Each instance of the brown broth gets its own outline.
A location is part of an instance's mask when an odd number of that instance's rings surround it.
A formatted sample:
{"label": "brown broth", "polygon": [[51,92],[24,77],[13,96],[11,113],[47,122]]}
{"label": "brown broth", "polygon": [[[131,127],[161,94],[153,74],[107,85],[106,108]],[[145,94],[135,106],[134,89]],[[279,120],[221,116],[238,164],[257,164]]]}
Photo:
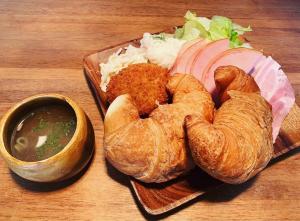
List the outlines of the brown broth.
{"label": "brown broth", "polygon": [[31,162],[43,160],[55,155],[63,149],[71,139],[76,129],[76,117],[74,112],[71,108],[64,105],[56,104],[45,106],[34,109],[20,120],[16,125],[13,131],[11,139],[11,154],[19,160]]}

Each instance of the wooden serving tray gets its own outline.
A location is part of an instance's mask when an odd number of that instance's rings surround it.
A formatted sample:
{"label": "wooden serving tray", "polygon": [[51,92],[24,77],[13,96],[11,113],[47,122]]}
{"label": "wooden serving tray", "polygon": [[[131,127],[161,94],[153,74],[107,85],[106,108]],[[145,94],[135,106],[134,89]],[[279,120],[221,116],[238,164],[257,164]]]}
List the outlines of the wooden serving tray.
{"label": "wooden serving tray", "polygon": [[[223,184],[223,183],[211,177],[197,167],[187,175],[165,183],[157,184],[151,184],[143,183],[131,178],[131,184],[138,199],[145,210],[152,215],[158,215],[173,209]],[[105,48],[95,53],[86,56],[83,60],[84,73],[98,105],[101,109],[104,118],[108,105],[105,94],[101,91],[100,86],[101,77],[100,73],[99,64],[102,62],[106,62],[109,56],[114,52],[131,44],[135,46],[139,46],[139,38]],[[300,109],[296,103],[283,123],[280,133],[274,145],[274,154],[273,158],[275,158],[299,146],[300,146]]]}

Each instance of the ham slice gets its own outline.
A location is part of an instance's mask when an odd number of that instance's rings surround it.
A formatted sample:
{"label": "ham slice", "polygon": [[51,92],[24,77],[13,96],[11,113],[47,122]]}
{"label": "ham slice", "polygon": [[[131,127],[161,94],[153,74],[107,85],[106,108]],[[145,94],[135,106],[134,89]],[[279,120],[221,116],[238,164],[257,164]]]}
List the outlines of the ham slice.
{"label": "ham slice", "polygon": [[194,44],[198,41],[203,40],[201,39],[195,39],[197,40],[188,41],[184,44],[183,45],[180,50],[172,67],[169,71],[169,74],[174,75],[172,74],[176,73],[176,71],[179,61],[182,57],[186,50],[187,50]]}
{"label": "ham slice", "polygon": [[295,100],[295,97],[293,89],[286,75],[281,69],[281,67],[273,58],[264,56],[261,52],[255,50],[244,48],[240,48],[236,49],[230,49],[216,57],[211,63],[204,76],[203,81],[206,88],[213,94],[216,90],[214,80],[214,72],[217,67],[225,65],[233,65],[243,69],[247,73],[253,76],[261,91],[261,95],[272,105],[273,122],[272,126],[273,130],[273,142],[274,142],[279,133],[280,128],[283,121],[294,104]]}
{"label": "ham slice", "polygon": [[187,68],[194,59],[194,58],[198,53],[208,42],[207,40],[200,39],[196,39],[198,40],[189,41],[183,45],[177,57],[174,65],[170,71],[169,72],[170,75],[172,75],[176,73],[190,73],[190,68]]}
{"label": "ham slice", "polygon": [[189,69],[190,67],[190,73],[194,75],[198,80],[204,82],[203,79],[203,75],[205,70],[211,61],[221,53],[229,49],[229,40],[227,39],[224,39],[216,41],[210,43],[206,45],[203,49],[199,50],[196,56],[192,62],[192,65],[188,66]]}
{"label": "ham slice", "polygon": [[273,142],[278,135],[282,123],[285,118],[294,104],[295,98],[294,91],[285,73],[281,70],[281,66],[274,60],[270,57],[267,57],[261,67],[256,70],[252,75],[260,88],[262,96],[272,105],[273,119]]}
{"label": "ham slice", "polygon": [[255,70],[256,65],[260,60],[265,58],[263,54],[261,52],[250,49],[242,48],[238,48],[236,49],[229,49],[215,57],[207,67],[202,77],[202,81],[207,90],[212,94],[216,94],[216,88],[214,78],[214,71],[220,66],[229,65],[233,65],[238,67],[243,70],[247,73],[251,73]]}

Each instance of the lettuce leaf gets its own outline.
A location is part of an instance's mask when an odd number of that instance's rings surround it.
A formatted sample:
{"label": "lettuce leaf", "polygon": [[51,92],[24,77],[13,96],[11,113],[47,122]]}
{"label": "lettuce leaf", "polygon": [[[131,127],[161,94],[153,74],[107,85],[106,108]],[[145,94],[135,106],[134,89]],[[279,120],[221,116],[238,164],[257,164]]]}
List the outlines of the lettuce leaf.
{"label": "lettuce leaf", "polygon": [[186,14],[184,17],[186,21],[183,27],[181,28],[176,29],[175,33],[175,37],[186,40],[191,40],[195,39],[199,37],[205,38],[209,38],[209,34],[204,25],[202,25],[202,24],[196,16],[196,15],[189,11],[188,10]]}
{"label": "lettuce leaf", "polygon": [[188,40],[192,40],[198,38],[203,38],[214,41],[221,39],[228,38],[230,41],[230,47],[241,47],[244,42],[238,37],[246,32],[252,31],[250,26],[246,27],[246,28],[232,22],[232,20],[226,17],[222,16],[213,16],[211,20],[205,17],[197,17],[196,14],[189,11],[187,11],[184,17],[185,19],[185,23],[183,27],[176,29],[175,33],[175,37],[181,39]]}
{"label": "lettuce leaf", "polygon": [[230,38],[232,31],[232,21],[228,18],[221,16],[213,16],[211,22],[209,30],[211,38],[213,41],[226,38]]}
{"label": "lettuce leaf", "polygon": [[244,34],[246,32],[252,31],[251,27],[249,26],[246,28],[239,25],[235,23],[233,23],[233,29],[240,35]]}
{"label": "lettuce leaf", "polygon": [[206,30],[207,31],[209,31],[210,23],[211,25],[211,20],[205,17],[198,17],[198,20]]}

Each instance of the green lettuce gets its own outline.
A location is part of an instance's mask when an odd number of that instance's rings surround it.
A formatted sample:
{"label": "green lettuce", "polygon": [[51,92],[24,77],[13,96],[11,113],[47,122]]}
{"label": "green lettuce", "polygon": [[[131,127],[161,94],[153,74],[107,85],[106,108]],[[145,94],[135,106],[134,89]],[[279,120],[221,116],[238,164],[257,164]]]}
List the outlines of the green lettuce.
{"label": "green lettuce", "polygon": [[195,14],[191,13],[193,12],[188,11],[184,17],[186,22],[185,21],[185,25],[181,28],[176,29],[175,34],[176,37],[180,39],[188,40],[192,40],[197,38],[199,37],[208,38],[209,36],[209,34],[206,29],[205,26],[201,23],[199,21]]}
{"label": "green lettuce", "polygon": [[192,40],[198,38],[204,38],[213,41],[226,38],[230,39],[230,47],[238,47],[242,46],[244,42],[243,42],[239,36],[245,33],[245,32],[252,31],[251,27],[249,26],[246,28],[232,22],[232,20],[226,17],[220,16],[213,16],[211,20],[205,17],[197,17],[196,14],[189,11],[188,10],[184,17],[186,22],[182,28],[177,28],[175,32],[175,37],[181,39],[188,40]]}
{"label": "green lettuce", "polygon": [[228,18],[221,16],[213,16],[211,20],[210,26],[209,29],[210,36],[213,41],[226,38],[230,38],[233,29],[232,26],[232,21]]}

